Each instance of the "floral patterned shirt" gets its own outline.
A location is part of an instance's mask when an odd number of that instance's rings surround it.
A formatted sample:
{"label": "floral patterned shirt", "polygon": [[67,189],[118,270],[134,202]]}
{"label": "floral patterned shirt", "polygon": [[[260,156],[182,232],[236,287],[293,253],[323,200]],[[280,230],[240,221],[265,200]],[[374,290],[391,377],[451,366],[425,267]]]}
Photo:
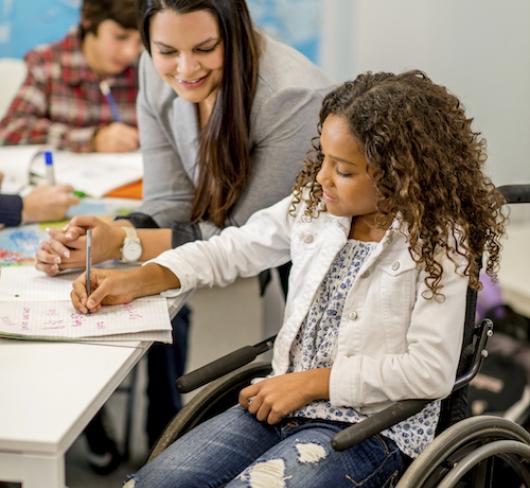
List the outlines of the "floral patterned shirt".
{"label": "floral patterned shirt", "polygon": [[[322,282],[309,311],[297,335],[290,352],[290,363],[289,372],[304,371],[317,368],[328,368],[332,366],[336,353],[339,328],[345,299],[360,268],[377,243],[349,240],[336,257],[326,276]],[[420,412],[382,432],[382,434],[394,440],[402,452],[413,458],[419,455],[433,439],[440,412],[440,401],[432,401]],[[355,423],[367,418],[351,407],[334,407],[328,400],[315,401],[292,413],[291,416],[297,416]]]}

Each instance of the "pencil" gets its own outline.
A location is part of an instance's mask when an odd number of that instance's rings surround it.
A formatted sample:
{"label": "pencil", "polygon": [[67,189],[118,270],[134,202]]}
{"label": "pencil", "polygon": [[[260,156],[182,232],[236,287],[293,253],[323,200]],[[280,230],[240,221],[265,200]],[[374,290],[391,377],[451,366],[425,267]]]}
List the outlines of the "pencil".
{"label": "pencil", "polygon": [[109,105],[111,112],[113,118],[115,122],[122,122],[121,116],[119,112],[117,104],[111,92],[109,85],[107,81],[104,80],[100,82],[99,86],[102,93],[106,99]]}
{"label": "pencil", "polygon": [[88,298],[91,294],[91,258],[92,236],[92,230],[88,228],[86,236],[86,288]]}

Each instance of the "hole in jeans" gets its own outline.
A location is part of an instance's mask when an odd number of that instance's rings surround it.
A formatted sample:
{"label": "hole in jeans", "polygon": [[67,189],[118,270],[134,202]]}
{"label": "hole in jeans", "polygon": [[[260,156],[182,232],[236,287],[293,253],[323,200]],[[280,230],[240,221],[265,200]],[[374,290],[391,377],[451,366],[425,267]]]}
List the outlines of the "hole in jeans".
{"label": "hole in jeans", "polygon": [[295,444],[299,455],[298,460],[302,463],[316,463],[323,459],[327,457],[327,453],[325,449],[321,445],[313,443],[308,443],[304,444]]}

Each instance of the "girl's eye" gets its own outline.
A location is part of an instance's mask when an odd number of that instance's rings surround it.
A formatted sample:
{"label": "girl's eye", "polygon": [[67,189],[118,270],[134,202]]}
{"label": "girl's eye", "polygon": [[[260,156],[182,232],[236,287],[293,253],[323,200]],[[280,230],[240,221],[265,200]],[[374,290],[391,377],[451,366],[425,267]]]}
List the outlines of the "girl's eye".
{"label": "girl's eye", "polygon": [[347,177],[351,176],[351,173],[339,171],[338,167],[335,168],[337,174],[342,177]]}
{"label": "girl's eye", "polygon": [[175,54],[177,52],[173,51],[165,51],[159,50],[159,54],[163,56],[171,56]]}
{"label": "girl's eye", "polygon": [[196,52],[202,54],[213,52],[216,46],[212,47],[206,48],[200,48],[196,49]]}

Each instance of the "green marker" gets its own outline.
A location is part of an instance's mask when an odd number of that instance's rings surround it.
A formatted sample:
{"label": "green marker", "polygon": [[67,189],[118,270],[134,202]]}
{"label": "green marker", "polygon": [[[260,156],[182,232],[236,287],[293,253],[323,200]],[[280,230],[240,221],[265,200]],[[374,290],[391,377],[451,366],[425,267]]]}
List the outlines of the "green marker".
{"label": "green marker", "polygon": [[81,198],[86,198],[88,196],[85,192],[77,190],[74,190],[73,193],[76,197]]}

